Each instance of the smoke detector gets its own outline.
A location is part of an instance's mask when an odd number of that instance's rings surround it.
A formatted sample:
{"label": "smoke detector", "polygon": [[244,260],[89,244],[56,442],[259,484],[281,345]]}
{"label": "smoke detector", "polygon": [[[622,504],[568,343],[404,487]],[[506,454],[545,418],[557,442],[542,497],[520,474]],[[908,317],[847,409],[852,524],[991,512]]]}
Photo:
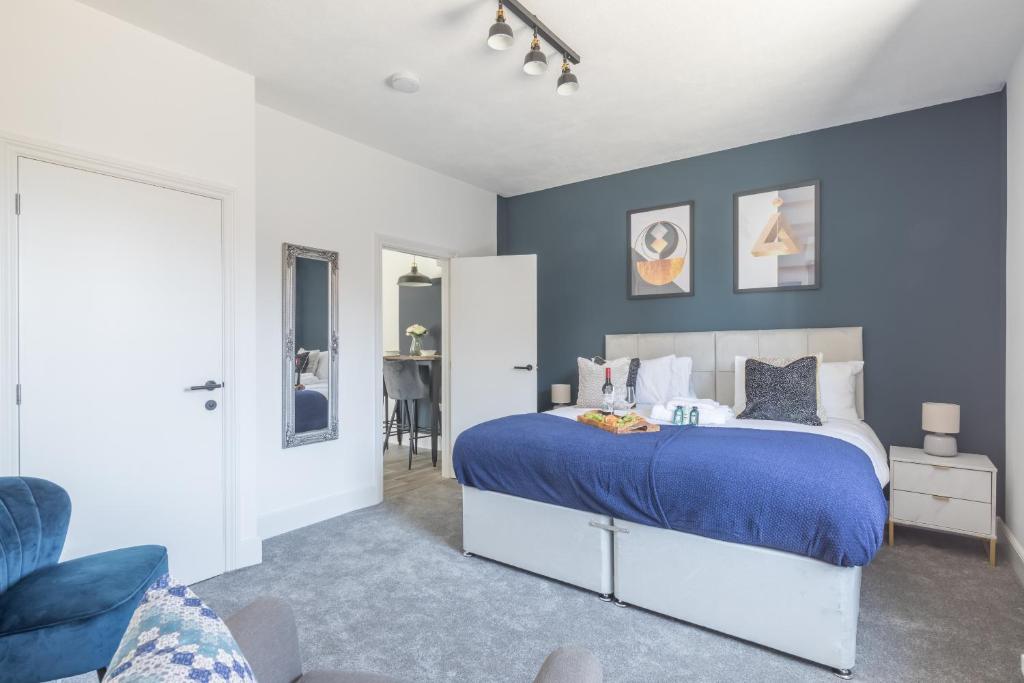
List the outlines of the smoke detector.
{"label": "smoke detector", "polygon": [[420,80],[415,74],[405,71],[392,73],[387,79],[387,84],[396,91],[408,94],[416,93],[420,88]]}

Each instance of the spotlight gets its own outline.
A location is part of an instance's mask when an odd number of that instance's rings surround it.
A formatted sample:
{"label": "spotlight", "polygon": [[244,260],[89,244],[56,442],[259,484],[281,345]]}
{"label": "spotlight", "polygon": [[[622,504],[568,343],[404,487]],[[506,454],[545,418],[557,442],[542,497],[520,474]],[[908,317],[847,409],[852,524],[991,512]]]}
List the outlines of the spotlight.
{"label": "spotlight", "polygon": [[514,35],[512,29],[506,22],[503,5],[499,0],[495,23],[490,27],[489,34],[487,41],[488,46],[496,50],[505,50],[512,46],[514,39]]}
{"label": "spotlight", "polygon": [[547,68],[547,60],[546,55],[542,52],[540,42],[535,28],[530,48],[524,59],[523,69],[526,74],[534,76],[543,74]]}
{"label": "spotlight", "polygon": [[574,94],[579,88],[579,84],[577,76],[571,72],[571,68],[567,59],[563,57],[561,73],[558,79],[556,91],[560,95],[566,96]]}

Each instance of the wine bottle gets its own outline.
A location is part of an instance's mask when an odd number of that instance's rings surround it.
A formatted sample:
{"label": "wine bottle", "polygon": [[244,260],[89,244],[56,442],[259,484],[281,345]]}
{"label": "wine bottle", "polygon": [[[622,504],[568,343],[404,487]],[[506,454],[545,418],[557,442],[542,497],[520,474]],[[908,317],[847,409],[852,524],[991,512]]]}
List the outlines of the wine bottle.
{"label": "wine bottle", "polygon": [[612,414],[614,410],[614,389],[611,376],[611,367],[605,367],[605,381],[602,387],[602,412],[606,414]]}

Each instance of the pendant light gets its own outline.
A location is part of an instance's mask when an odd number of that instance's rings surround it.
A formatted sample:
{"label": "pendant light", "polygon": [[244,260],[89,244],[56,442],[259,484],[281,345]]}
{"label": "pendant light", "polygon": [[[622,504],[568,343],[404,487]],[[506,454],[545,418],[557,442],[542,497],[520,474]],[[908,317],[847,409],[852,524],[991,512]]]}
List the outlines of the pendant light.
{"label": "pendant light", "polygon": [[401,287],[423,287],[432,286],[433,283],[429,277],[423,274],[419,273],[414,255],[410,272],[399,277],[396,284]]}
{"label": "pendant light", "polygon": [[514,35],[512,29],[506,22],[503,5],[499,0],[495,23],[490,27],[489,34],[487,41],[488,46],[496,50],[505,50],[511,47],[514,41]]}
{"label": "pendant light", "polygon": [[547,57],[541,49],[541,47],[536,28],[535,27],[530,48],[524,59],[523,69],[526,74],[534,76],[543,74],[547,68]]}
{"label": "pendant light", "polygon": [[571,68],[567,57],[563,56],[563,60],[561,70],[561,74],[558,78],[556,92],[560,95],[566,96],[574,94],[579,88],[579,84],[577,76],[571,72]]}

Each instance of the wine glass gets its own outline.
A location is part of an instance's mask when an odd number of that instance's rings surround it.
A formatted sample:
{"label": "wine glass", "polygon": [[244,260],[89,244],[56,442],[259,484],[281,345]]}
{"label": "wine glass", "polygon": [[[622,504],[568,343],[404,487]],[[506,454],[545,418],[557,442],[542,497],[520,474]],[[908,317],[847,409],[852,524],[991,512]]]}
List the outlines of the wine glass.
{"label": "wine glass", "polygon": [[636,395],[635,386],[631,385],[627,385],[625,391],[625,401],[627,409],[631,409],[635,408],[637,402]]}

